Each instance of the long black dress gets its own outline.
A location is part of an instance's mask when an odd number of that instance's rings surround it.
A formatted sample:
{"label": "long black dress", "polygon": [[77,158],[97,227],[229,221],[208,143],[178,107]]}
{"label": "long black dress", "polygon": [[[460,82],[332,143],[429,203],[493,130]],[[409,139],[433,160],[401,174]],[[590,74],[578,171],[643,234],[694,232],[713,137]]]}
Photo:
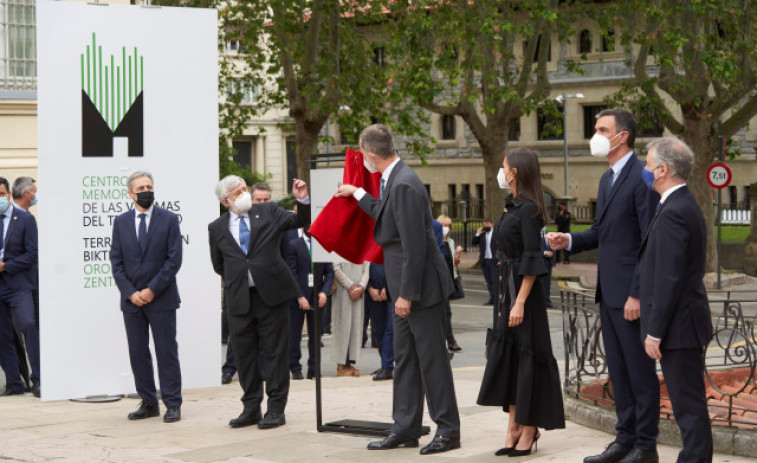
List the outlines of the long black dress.
{"label": "long black dress", "polygon": [[541,249],[541,235],[542,219],[535,204],[531,201],[507,197],[507,210],[499,219],[494,231],[497,244],[497,256],[500,263],[497,300],[494,309],[494,320],[491,338],[489,342],[487,363],[478,399],[480,405],[499,405],[507,412],[509,405],[516,405],[516,420],[520,425],[535,426],[547,429],[564,428],[565,423],[561,389],[557,363],[552,350],[545,300],[540,278],[536,278],[525,303],[523,323],[514,327],[508,327],[510,309],[517,296],[524,275],[540,276],[546,272]]}

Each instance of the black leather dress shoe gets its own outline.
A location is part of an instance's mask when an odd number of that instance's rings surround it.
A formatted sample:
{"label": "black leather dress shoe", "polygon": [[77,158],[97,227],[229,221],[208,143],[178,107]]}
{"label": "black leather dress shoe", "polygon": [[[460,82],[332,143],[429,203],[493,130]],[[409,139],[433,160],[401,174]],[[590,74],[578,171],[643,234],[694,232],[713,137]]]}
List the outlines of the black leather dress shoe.
{"label": "black leather dress shoe", "polygon": [[23,387],[16,389],[9,386],[8,387],[7,385],[5,390],[2,394],[2,396],[23,395],[25,392]]}
{"label": "black leather dress shoe", "polygon": [[658,454],[656,450],[650,451],[644,451],[637,448],[633,448],[619,463],[658,463],[659,459]]}
{"label": "black leather dress shoe", "polygon": [[233,428],[238,428],[250,426],[256,424],[260,422],[262,417],[260,410],[254,412],[245,410],[236,418],[229,421],[229,426]]}
{"label": "black leather dress shoe", "polygon": [[301,371],[294,371],[290,374],[292,374],[292,380],[303,380],[304,378],[304,377]]}
{"label": "black leather dress shoe", "polygon": [[375,441],[368,444],[367,449],[370,450],[387,450],[396,448],[401,446],[411,448],[419,447],[418,438],[410,438],[391,433],[387,437],[379,441]]}
{"label": "black leather dress shoe", "polygon": [[233,376],[233,374],[229,373],[222,373],[222,384],[227,384],[231,383]]}
{"label": "black leather dress shoe", "polygon": [[176,422],[181,419],[181,414],[180,407],[176,406],[171,406],[173,407],[168,407],[164,416],[164,422],[169,423]]}
{"label": "black leather dress shoe", "polygon": [[128,419],[132,420],[136,420],[159,416],[159,409],[157,405],[149,405],[143,400],[140,404],[139,408],[134,412],[133,412],[128,415]]}
{"label": "black leather dress shoe", "polygon": [[391,369],[381,369],[373,376],[373,380],[376,381],[389,380],[393,379],[393,370]]}
{"label": "black leather dress shoe", "polygon": [[601,454],[587,457],[582,461],[585,463],[617,463],[633,449],[616,442],[611,442]]}
{"label": "black leather dress shoe", "polygon": [[41,387],[40,380],[32,380],[31,392],[32,392],[35,397],[40,398],[41,396]]}
{"label": "black leather dress shoe", "polygon": [[309,380],[315,379],[316,376],[315,371],[311,370],[308,370],[306,378]]}
{"label": "black leather dress shoe", "polygon": [[278,427],[283,425],[286,423],[285,414],[276,412],[268,411],[263,418],[258,424],[259,429],[270,429]]}
{"label": "black leather dress shoe", "polygon": [[420,450],[421,455],[440,453],[460,448],[460,438],[437,435],[431,442]]}

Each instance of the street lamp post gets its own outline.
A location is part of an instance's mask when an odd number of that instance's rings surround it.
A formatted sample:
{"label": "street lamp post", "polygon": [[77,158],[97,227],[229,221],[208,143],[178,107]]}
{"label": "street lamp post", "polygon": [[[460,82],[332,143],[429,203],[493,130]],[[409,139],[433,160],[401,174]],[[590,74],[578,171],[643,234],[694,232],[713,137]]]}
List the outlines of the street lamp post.
{"label": "street lamp post", "polygon": [[567,99],[572,98],[582,98],[585,96],[581,93],[573,94],[566,94],[564,93],[556,98],[556,101],[563,103],[563,129],[564,151],[564,195],[567,199],[569,197],[568,184],[568,158],[569,154],[568,152],[567,129]]}

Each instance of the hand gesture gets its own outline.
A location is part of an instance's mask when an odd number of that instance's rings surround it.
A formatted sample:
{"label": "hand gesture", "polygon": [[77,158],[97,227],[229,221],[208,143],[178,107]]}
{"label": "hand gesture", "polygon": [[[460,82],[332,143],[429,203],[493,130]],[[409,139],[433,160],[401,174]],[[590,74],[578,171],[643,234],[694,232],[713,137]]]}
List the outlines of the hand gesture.
{"label": "hand gesture", "polygon": [[355,186],[347,184],[342,184],[338,189],[336,194],[334,195],[337,197],[348,197],[353,196],[355,192],[358,189]]}
{"label": "hand gesture", "polygon": [[294,178],[292,192],[297,200],[303,200],[308,197],[307,184],[303,180],[295,179]]}
{"label": "hand gesture", "polygon": [[301,310],[310,310],[310,306],[308,301],[304,296],[300,296],[297,300],[298,301],[298,305]]}
{"label": "hand gesture", "polygon": [[327,294],[323,292],[320,292],[318,295],[318,306],[319,308],[323,308],[326,305],[327,301]]}
{"label": "hand gesture", "polygon": [[399,297],[395,303],[395,313],[399,316],[403,318],[407,317],[410,313],[411,301],[401,297]]}
{"label": "hand gesture", "polygon": [[566,248],[570,244],[570,240],[569,235],[565,233],[553,232],[548,232],[545,236],[547,243],[552,250],[560,250]]}

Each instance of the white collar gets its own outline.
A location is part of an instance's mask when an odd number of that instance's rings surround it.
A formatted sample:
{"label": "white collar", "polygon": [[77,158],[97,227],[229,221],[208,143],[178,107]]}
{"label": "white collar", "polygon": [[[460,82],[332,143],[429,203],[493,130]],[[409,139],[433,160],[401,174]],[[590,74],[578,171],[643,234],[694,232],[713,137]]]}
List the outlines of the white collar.
{"label": "white collar", "polygon": [[627,163],[629,159],[633,156],[633,150],[632,150],[624,156],[613,165],[610,167],[613,169],[613,173],[615,177],[616,177]]}
{"label": "white collar", "polygon": [[385,170],[382,174],[382,179],[386,182],[388,182],[389,178],[390,175],[393,169],[396,165],[401,159],[400,159],[398,155],[397,157]]}
{"label": "white collar", "polygon": [[687,185],[685,184],[687,183],[682,183],[671,187],[663,193],[662,194],[660,200],[660,204],[663,204],[668,197],[675,191]]}

